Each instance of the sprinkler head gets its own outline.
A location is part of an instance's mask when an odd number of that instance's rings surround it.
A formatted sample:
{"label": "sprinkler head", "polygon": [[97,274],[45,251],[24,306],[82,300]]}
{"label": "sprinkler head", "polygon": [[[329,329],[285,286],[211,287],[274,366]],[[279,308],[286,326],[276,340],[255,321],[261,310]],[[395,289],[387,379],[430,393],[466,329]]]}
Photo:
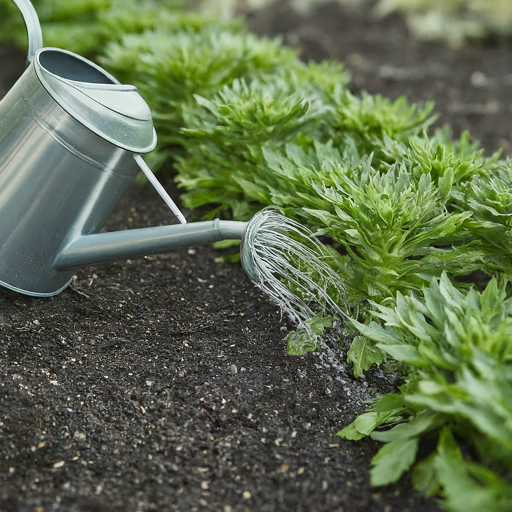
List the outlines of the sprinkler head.
{"label": "sprinkler head", "polygon": [[256,270],[257,266],[254,258],[255,254],[254,249],[250,247],[246,240],[247,228],[242,237],[240,245],[240,251],[241,263],[243,268],[249,277],[255,284],[259,284],[261,281],[259,276]]}
{"label": "sprinkler head", "polygon": [[341,317],[343,313],[336,302],[329,296],[328,289],[336,289],[341,294],[345,287],[342,280],[328,263],[329,252],[314,236],[308,228],[284,216],[278,209],[270,207],[260,211],[249,221],[241,238],[241,264],[252,281],[297,321],[303,322],[319,313],[331,312],[337,317]]}

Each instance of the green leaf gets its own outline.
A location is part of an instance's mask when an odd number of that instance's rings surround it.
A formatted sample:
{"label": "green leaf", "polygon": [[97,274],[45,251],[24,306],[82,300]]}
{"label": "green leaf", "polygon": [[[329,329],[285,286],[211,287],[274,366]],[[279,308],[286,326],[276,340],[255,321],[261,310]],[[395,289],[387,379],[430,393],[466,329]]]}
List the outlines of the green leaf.
{"label": "green leaf", "polygon": [[430,497],[434,496],[439,492],[441,485],[437,477],[435,464],[436,458],[435,452],[417,464],[412,471],[412,482],[415,489]]}
{"label": "green leaf", "polygon": [[366,436],[365,435],[361,433],[355,428],[353,423],[352,423],[340,431],[338,431],[336,435],[342,438],[344,438],[350,440],[359,440]]}
{"label": "green leaf", "polygon": [[427,366],[427,364],[422,358],[416,347],[404,344],[396,345],[389,345],[380,343],[376,345],[384,352],[389,355],[396,360],[408,363],[414,366],[423,367]]}
{"label": "green leaf", "polygon": [[429,411],[423,411],[405,423],[400,424],[389,430],[381,432],[373,432],[371,435],[372,438],[383,442],[391,442],[398,439],[415,438],[424,433],[439,427],[443,422],[443,416]]}
{"label": "green leaf", "polygon": [[392,345],[397,343],[400,339],[396,332],[390,329],[386,329],[381,326],[375,322],[371,322],[369,325],[365,325],[358,322],[354,320],[352,320],[353,325],[365,336],[377,343],[388,344],[388,343]]}
{"label": "green leaf", "polygon": [[512,496],[512,485],[487,468],[464,460],[461,451],[449,429],[443,429],[438,445],[438,451],[434,462],[434,466],[438,476],[438,480],[442,483],[444,494],[446,498],[446,506],[455,511],[480,512],[484,510],[488,512],[501,512],[511,510]]}
{"label": "green leaf", "polygon": [[314,334],[318,335],[322,335],[325,328],[330,327],[335,320],[335,318],[330,316],[324,316],[320,314],[307,320],[305,323],[311,330]]}
{"label": "green leaf", "polygon": [[283,339],[287,341],[287,354],[290,356],[301,356],[314,351],[318,348],[318,344],[314,335],[310,332],[304,329],[299,331],[292,331]]}
{"label": "green leaf", "polygon": [[374,405],[372,409],[377,412],[387,412],[393,410],[399,410],[404,407],[405,403],[403,394],[390,393],[381,397]]}
{"label": "green leaf", "polygon": [[347,354],[347,360],[354,363],[354,376],[357,377],[363,372],[369,369],[374,364],[380,364],[384,361],[384,357],[381,351],[376,348],[366,337],[360,336],[356,336],[352,342],[351,346]]}
{"label": "green leaf", "polygon": [[411,467],[415,460],[418,447],[418,438],[409,438],[407,439],[398,439],[389,443],[382,447],[376,455],[372,458],[371,480],[372,485],[377,486],[387,485],[396,482],[402,475],[407,470]]}
{"label": "green leaf", "polygon": [[[347,427],[336,434],[349,439],[355,439],[354,435],[359,439],[355,433],[356,431],[362,436],[368,436],[378,427],[383,424],[397,419],[401,409],[393,409],[382,412],[371,411],[363,414],[358,417]],[[351,436],[353,437],[346,437]]]}

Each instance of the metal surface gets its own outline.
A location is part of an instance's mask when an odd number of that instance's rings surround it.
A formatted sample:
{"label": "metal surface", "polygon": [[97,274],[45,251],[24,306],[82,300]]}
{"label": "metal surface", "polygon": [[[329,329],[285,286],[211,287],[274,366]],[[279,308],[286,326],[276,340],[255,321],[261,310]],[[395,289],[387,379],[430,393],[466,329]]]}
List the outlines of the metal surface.
{"label": "metal surface", "polygon": [[[128,185],[139,171],[140,152],[151,151],[156,142],[150,110],[134,87],[120,85],[113,77],[91,62],[68,52],[56,49],[36,49],[35,56],[23,75],[0,103],[0,284],[15,291],[36,296],[52,296],[63,290],[69,283],[76,267],[168,251],[178,247],[226,239],[241,239],[247,224],[239,222],[219,221],[158,227],[98,234]],[[14,1],[28,12],[29,2]],[[26,25],[31,30],[33,20]],[[33,48],[38,37],[32,39]]]}
{"label": "metal surface", "polygon": [[27,67],[33,60],[37,51],[41,48],[43,44],[41,28],[39,22],[37,14],[29,0],[12,0],[20,10],[27,28],[28,40]]}
{"label": "metal surface", "polygon": [[187,221],[179,209],[163,187],[156,178],[151,169],[149,168],[140,155],[135,155],[134,158],[137,163],[147,178],[157,191],[164,201],[175,215],[179,222],[186,225]]}
{"label": "metal surface", "polygon": [[153,125],[151,111],[134,86],[121,84],[111,75],[91,61],[70,52],[55,48],[42,48],[42,33],[37,14],[29,0],[12,0],[22,13],[27,29],[29,44],[27,59],[27,68],[32,62],[42,84],[57,103],[67,112],[86,127],[106,140],[128,151],[139,153],[146,153],[152,151],[156,145],[157,140]]}
{"label": "metal surface", "polygon": [[134,86],[121,84],[111,75],[95,64],[79,56],[63,50],[52,48],[45,48],[37,52],[34,61],[35,70],[42,84],[55,101],[69,114],[82,124],[104,139],[124,149],[137,153],[147,153],[155,148],[157,140],[153,125],[151,112],[147,104],[139,94]]}
{"label": "metal surface", "polygon": [[115,233],[97,234],[126,188],[139,171],[133,154],[111,144],[86,128],[63,110],[40,84],[32,64],[0,104],[0,283],[11,289],[32,295],[47,296],[58,293],[69,283],[75,267],[165,251],[186,245],[203,243],[228,238],[241,238],[245,227],[244,223],[222,221],[151,228]]}
{"label": "metal surface", "polygon": [[162,253],[172,249],[219,241],[226,239],[241,239],[245,231],[247,223],[232,221],[221,221],[217,220],[187,224],[162,226],[83,236],[71,242],[58,256],[53,268],[60,270],[67,270],[91,264],[107,263],[121,259],[140,257],[146,255]]}
{"label": "metal surface", "polygon": [[50,295],[62,289],[72,277],[72,272],[59,272],[53,269],[54,260],[62,247],[78,236],[99,231],[127,186],[139,171],[132,154],[100,138],[66,113],[42,87],[32,64],[0,103],[0,280],[5,286],[31,294]]}

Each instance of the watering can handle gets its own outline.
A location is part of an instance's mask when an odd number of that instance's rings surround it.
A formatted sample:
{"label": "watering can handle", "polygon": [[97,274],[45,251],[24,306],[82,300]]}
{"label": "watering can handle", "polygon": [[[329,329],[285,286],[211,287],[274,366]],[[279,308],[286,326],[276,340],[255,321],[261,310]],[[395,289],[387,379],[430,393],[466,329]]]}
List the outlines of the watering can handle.
{"label": "watering can handle", "polygon": [[34,58],[35,54],[43,45],[41,28],[37,14],[33,6],[29,0],[12,0],[14,4],[18,7],[22,14],[27,30],[28,40],[27,68]]}

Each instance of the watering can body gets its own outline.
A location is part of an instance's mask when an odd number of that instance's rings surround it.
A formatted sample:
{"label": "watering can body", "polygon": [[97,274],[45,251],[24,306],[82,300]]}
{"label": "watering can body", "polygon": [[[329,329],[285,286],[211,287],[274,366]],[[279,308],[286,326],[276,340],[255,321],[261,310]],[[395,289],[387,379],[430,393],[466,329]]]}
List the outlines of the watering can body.
{"label": "watering can body", "polygon": [[42,85],[32,63],[22,76],[0,103],[0,282],[12,289],[44,295],[58,292],[67,285],[72,276],[73,270],[59,271],[53,267],[58,253],[74,238],[99,231],[132,179],[140,170],[130,152],[111,143],[87,128],[62,108]]}
{"label": "watering can body", "polygon": [[[133,87],[122,85],[105,71],[91,62],[69,52],[53,48],[36,48],[32,40],[29,49],[29,65],[16,84],[0,102],[0,284],[15,291],[35,296],[49,296],[57,294],[69,284],[77,267],[167,251],[179,247],[229,238],[241,238],[246,223],[219,221],[163,226],[111,233],[99,233],[102,227],[127,187],[141,169],[136,157],[153,149],[157,143],[149,108]],[[14,0],[18,6],[22,5],[29,32],[35,14],[28,0]],[[27,22],[27,13],[33,17]]]}

